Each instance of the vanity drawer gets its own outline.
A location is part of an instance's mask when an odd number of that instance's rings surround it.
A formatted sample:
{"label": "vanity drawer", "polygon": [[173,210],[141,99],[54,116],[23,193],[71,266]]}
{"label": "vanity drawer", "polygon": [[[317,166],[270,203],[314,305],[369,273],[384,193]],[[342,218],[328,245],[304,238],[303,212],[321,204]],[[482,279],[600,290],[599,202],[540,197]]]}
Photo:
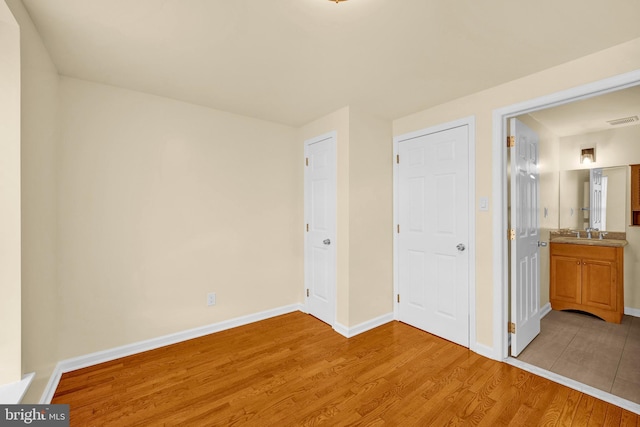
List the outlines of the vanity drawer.
{"label": "vanity drawer", "polygon": [[619,248],[602,246],[590,246],[574,244],[558,243],[551,241],[550,244],[550,249],[551,255],[568,256],[568,257],[583,258],[599,259],[611,261],[615,261],[618,256]]}

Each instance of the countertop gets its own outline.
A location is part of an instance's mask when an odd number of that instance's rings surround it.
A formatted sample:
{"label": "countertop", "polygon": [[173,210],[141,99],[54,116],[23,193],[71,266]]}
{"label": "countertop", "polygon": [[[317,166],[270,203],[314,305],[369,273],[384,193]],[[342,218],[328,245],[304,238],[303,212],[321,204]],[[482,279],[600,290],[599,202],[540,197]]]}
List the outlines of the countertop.
{"label": "countertop", "polygon": [[628,244],[628,240],[614,239],[597,239],[599,238],[592,239],[572,237],[557,237],[550,240],[550,243],[571,244],[594,246],[619,247],[623,247]]}

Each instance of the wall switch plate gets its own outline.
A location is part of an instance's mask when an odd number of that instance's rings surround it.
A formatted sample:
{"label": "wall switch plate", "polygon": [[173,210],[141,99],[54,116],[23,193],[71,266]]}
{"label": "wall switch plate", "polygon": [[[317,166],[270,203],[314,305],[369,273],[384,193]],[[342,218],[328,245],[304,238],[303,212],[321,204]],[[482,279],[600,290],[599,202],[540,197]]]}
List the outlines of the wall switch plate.
{"label": "wall switch plate", "polygon": [[480,197],[479,202],[479,210],[482,211],[488,211],[489,209],[489,201],[488,197]]}
{"label": "wall switch plate", "polygon": [[213,292],[207,294],[207,306],[212,306],[216,304],[216,294]]}

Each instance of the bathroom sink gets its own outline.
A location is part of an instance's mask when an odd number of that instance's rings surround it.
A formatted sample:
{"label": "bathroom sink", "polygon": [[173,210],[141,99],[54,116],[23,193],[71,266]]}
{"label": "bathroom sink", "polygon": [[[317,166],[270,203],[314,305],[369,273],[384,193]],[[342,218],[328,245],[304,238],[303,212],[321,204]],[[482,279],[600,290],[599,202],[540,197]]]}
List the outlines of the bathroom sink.
{"label": "bathroom sink", "polygon": [[551,243],[572,244],[595,246],[622,247],[628,244],[627,240],[611,239],[604,239],[592,238],[592,239],[572,237],[557,237],[553,239],[552,238]]}

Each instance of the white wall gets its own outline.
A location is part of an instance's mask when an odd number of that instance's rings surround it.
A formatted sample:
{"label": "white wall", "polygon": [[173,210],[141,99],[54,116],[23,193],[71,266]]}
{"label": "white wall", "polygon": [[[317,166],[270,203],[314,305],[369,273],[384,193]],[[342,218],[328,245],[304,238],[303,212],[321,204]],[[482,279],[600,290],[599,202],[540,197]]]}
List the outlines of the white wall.
{"label": "white wall", "polygon": [[28,14],[19,0],[9,0],[8,4],[20,25],[21,47],[22,106],[21,111],[22,126],[21,143],[22,272],[22,373],[36,372],[36,376],[24,400],[28,402],[37,402],[57,361],[57,344],[58,336],[57,313],[56,229],[57,225],[56,212],[57,188],[56,184],[55,155],[57,139],[58,81],[58,74]]}
{"label": "white wall", "polygon": [[21,362],[21,243],[20,232],[21,226],[20,187],[20,37],[18,25],[4,1],[0,1],[0,78],[0,153],[0,234],[0,326],[0,385],[19,381],[22,375]]}
{"label": "white wall", "polygon": [[[59,359],[64,359],[299,302],[303,268],[302,249],[302,144],[298,144],[292,128],[145,94],[67,78],[61,78],[61,141],[58,159],[59,316],[60,320]],[[206,307],[206,293],[217,292],[217,306]]]}

